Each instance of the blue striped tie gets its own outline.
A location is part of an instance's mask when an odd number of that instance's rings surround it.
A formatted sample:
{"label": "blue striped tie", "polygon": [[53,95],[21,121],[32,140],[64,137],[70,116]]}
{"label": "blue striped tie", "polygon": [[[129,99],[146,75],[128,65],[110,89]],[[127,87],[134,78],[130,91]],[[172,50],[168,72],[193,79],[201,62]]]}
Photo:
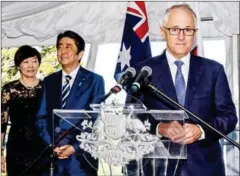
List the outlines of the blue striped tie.
{"label": "blue striped tie", "polygon": [[174,62],[175,63],[177,67],[177,71],[175,79],[175,88],[178,100],[179,103],[183,106],[184,106],[185,100],[185,96],[186,92],[185,87],[185,83],[183,75],[181,69],[182,64],[183,66],[183,62],[179,60]]}
{"label": "blue striped tie", "polygon": [[71,79],[71,76],[67,75],[65,77],[65,83],[62,89],[62,108],[65,108],[66,104],[66,101],[70,91],[70,84],[69,83]]}

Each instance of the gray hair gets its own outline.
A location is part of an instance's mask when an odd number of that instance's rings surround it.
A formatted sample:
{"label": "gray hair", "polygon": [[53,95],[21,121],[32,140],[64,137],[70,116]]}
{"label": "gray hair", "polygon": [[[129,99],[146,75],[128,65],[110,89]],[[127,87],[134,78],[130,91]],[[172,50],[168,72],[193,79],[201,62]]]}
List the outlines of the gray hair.
{"label": "gray hair", "polygon": [[196,14],[188,4],[176,4],[178,5],[174,5],[167,9],[164,14],[163,23],[168,21],[168,18],[171,11],[175,9],[182,9],[186,11],[190,11],[188,12],[192,13],[192,14],[194,18],[194,23],[196,28],[197,26],[197,18]]}

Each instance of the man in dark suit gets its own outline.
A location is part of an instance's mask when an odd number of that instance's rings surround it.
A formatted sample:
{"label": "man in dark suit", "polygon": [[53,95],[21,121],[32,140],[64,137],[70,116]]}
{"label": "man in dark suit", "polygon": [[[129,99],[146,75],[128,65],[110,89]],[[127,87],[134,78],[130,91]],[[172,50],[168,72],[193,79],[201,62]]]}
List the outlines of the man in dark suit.
{"label": "man in dark suit", "polygon": [[[97,102],[100,96],[104,95],[104,81],[102,77],[92,72],[85,69],[79,65],[81,58],[83,57],[85,45],[84,39],[76,33],[71,31],[66,31],[58,35],[57,40],[57,57],[59,62],[62,66],[62,70],[54,73],[46,77],[43,82],[43,92],[39,110],[37,114],[37,119],[36,126],[42,139],[46,145],[52,144],[52,140],[58,138],[68,125],[59,119],[54,119],[54,129],[53,128],[52,119],[53,109],[72,109],[76,110],[85,109],[90,109],[90,104]],[[97,170],[90,166],[86,160],[84,160],[83,151],[80,149],[79,144],[76,139],[76,133],[70,134],[54,149],[57,155],[55,175],[59,176],[64,175],[76,175],[80,176],[91,175],[97,175]],[[91,165],[97,168],[97,161],[91,160]],[[54,132],[54,138],[52,135],[53,130]]]}
{"label": "man in dark suit", "polygon": [[[153,73],[151,79],[152,84],[156,86],[162,92],[176,101],[221,132],[226,135],[234,130],[237,122],[235,107],[232,100],[227,78],[222,65],[212,60],[192,55],[190,52],[196,32],[196,15],[188,5],[183,4],[173,6],[166,11],[161,29],[161,33],[166,40],[167,49],[162,55],[151,58],[137,65],[139,71],[143,66],[147,66],[151,67]],[[157,131],[158,134],[171,140],[176,143],[183,143],[187,145],[187,160],[180,160],[176,174],[173,166],[175,161],[169,161],[169,167],[167,172],[167,176],[177,175],[184,176],[224,176],[225,174],[222,152],[219,142],[220,136],[199,123],[196,119],[190,117],[183,125],[176,121],[159,123],[151,119],[153,132]],[[177,109],[163,97],[158,96],[147,89],[143,88],[142,99],[144,104],[150,109]]]}

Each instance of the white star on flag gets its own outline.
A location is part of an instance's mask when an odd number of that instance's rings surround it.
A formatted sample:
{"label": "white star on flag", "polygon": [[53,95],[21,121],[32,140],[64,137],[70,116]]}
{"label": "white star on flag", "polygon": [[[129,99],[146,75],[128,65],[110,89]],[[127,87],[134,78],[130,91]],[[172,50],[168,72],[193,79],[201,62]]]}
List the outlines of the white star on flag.
{"label": "white star on flag", "polygon": [[130,46],[127,50],[124,44],[123,45],[122,51],[120,51],[119,56],[118,63],[122,64],[121,65],[121,69],[122,71],[124,67],[126,64],[129,68],[130,66],[130,61],[131,57],[130,52],[131,48]]}

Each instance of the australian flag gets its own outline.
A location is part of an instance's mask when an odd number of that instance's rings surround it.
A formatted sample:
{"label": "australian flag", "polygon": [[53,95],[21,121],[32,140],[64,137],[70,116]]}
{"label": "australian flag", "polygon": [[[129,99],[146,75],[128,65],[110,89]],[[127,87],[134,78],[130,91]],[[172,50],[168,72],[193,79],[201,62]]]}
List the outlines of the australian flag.
{"label": "australian flag", "polygon": [[147,59],[151,57],[151,51],[149,37],[149,29],[146,9],[144,1],[136,1],[138,2],[130,1],[132,2],[128,2],[128,4],[125,22],[123,34],[120,51],[119,55],[115,72],[115,79],[118,80],[122,72],[128,68],[133,66],[145,59]]}

